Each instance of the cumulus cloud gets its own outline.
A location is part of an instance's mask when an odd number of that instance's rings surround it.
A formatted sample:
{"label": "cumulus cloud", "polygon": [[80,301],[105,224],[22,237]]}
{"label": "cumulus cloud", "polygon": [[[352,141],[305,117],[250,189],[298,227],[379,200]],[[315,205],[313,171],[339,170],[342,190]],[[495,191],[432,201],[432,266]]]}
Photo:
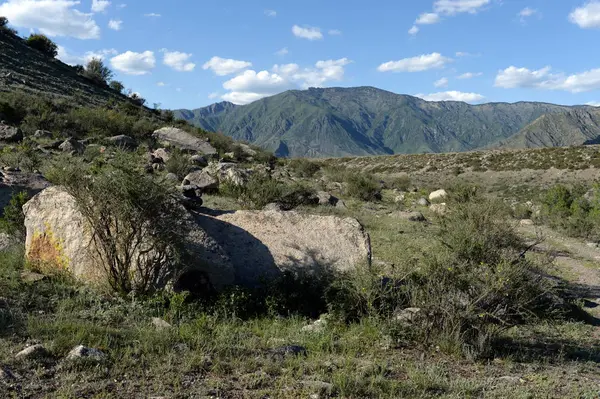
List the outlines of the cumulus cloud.
{"label": "cumulus cloud", "polygon": [[268,96],[274,95],[285,90],[314,87],[321,87],[329,82],[343,80],[345,72],[344,67],[351,63],[349,59],[344,58],[336,60],[328,60],[318,61],[312,68],[302,68],[297,64],[274,65],[271,71],[264,70],[259,72],[252,70],[247,70],[224,83],[223,87],[230,92],[222,96],[222,99],[238,104],[246,104]]}
{"label": "cumulus cloud", "polygon": [[476,73],[470,72],[466,72],[468,73],[460,74],[462,75],[458,76],[458,79],[463,79],[463,80],[481,76],[484,74],[480,72]]}
{"label": "cumulus cloud", "polygon": [[440,53],[431,53],[409,58],[402,59],[397,61],[390,61],[382,64],[377,68],[381,72],[418,72],[433,69],[439,69],[445,67],[446,64],[452,61],[452,59],[441,55]]}
{"label": "cumulus cloud", "polygon": [[80,39],[96,39],[100,37],[100,28],[93,19],[91,14],[87,14],[73,8],[81,3],[79,1],[65,0],[8,0],[0,5],[0,15],[7,17],[13,26],[22,28],[37,29],[42,33],[51,37],[56,36],[72,37]]}
{"label": "cumulus cloud", "polygon": [[114,69],[129,75],[144,75],[150,73],[152,69],[154,69],[156,61],[153,51],[147,51],[140,53],[128,51],[111,58],[111,64]]}
{"label": "cumulus cloud", "polygon": [[203,69],[206,70],[211,69],[217,76],[224,76],[236,73],[240,71],[248,68],[252,66],[251,62],[244,61],[232,59],[226,59],[216,56],[215,56],[203,65]]}
{"label": "cumulus cloud", "polygon": [[415,22],[415,24],[422,25],[435,24],[439,22],[440,18],[438,14],[436,13],[424,13],[419,16]]}
{"label": "cumulus cloud", "polygon": [[538,70],[530,70],[527,68],[518,68],[514,66],[510,66],[504,70],[499,71],[496,77],[495,86],[503,88],[530,88],[550,90],[560,90],[575,93],[585,92],[600,89],[600,69],[594,69],[571,75],[566,75],[562,73],[552,73],[550,65]]}
{"label": "cumulus cloud", "polygon": [[591,101],[589,102],[588,102],[584,105],[587,105],[595,107],[600,107],[600,101]]}
{"label": "cumulus cloud", "polygon": [[297,25],[293,25],[292,30],[293,34],[297,37],[313,41],[314,40],[319,40],[323,39],[323,35],[321,32],[320,28],[314,27],[301,27]]}
{"label": "cumulus cloud", "polygon": [[195,68],[196,64],[189,61],[192,56],[192,54],[177,51],[173,51],[163,50],[164,55],[163,62],[166,65],[177,71],[182,72],[192,72]]}
{"label": "cumulus cloud", "polygon": [[264,11],[264,14],[269,17],[275,17],[277,16],[277,12],[275,10],[271,10],[269,9]]}
{"label": "cumulus cloud", "polygon": [[451,15],[455,15],[461,13],[469,13],[474,14],[478,12],[482,8],[487,5],[491,3],[491,0],[436,0],[433,7],[435,12],[441,14]]}
{"label": "cumulus cloud", "polygon": [[96,13],[103,12],[110,6],[111,2],[107,0],[92,0],[92,4],[91,8],[92,12]]}
{"label": "cumulus cloud", "polygon": [[122,29],[122,26],[123,22],[124,21],[111,19],[108,24],[109,28],[113,30],[118,31]]}
{"label": "cumulus cloud", "polygon": [[449,82],[448,78],[444,77],[434,82],[434,87],[439,87],[437,88],[443,87],[447,87]]}
{"label": "cumulus cloud", "polygon": [[423,99],[427,101],[458,101],[470,103],[475,103],[480,102],[486,98],[482,95],[477,93],[468,93],[457,91],[445,91],[447,92],[442,92],[427,94],[416,94],[415,96]]}
{"label": "cumulus cloud", "polygon": [[58,52],[57,58],[63,62],[70,65],[84,65],[94,58],[103,60],[107,58],[105,57],[116,55],[118,54],[117,50],[113,49],[105,49],[94,51],[88,51],[81,55],[74,54],[64,47],[59,45],[57,50]]}
{"label": "cumulus cloud", "polygon": [[284,47],[276,52],[275,54],[279,56],[284,56],[290,53],[287,47]]}
{"label": "cumulus cloud", "polygon": [[215,99],[219,97],[220,95],[220,93],[218,92],[213,92],[208,95],[209,100],[210,99]]}
{"label": "cumulus cloud", "polygon": [[523,9],[516,15],[518,16],[521,23],[525,24],[527,19],[528,18],[537,14],[538,14],[538,10],[527,7]]}
{"label": "cumulus cloud", "polygon": [[419,32],[420,28],[415,25],[413,25],[408,31],[409,34],[414,36],[415,35]]}
{"label": "cumulus cloud", "polygon": [[596,28],[600,28],[600,1],[595,0],[589,2],[583,6],[575,9],[569,16],[570,22],[576,24],[580,27],[586,29]]}

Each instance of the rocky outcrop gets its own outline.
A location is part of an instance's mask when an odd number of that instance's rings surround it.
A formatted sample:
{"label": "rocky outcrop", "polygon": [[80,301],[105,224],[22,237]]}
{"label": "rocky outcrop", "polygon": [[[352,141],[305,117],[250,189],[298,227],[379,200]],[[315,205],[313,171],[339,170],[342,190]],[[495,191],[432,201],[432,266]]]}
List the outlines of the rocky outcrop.
{"label": "rocky outcrop", "polygon": [[190,185],[194,186],[206,192],[211,191],[217,190],[219,186],[219,181],[204,170],[195,171],[187,175],[184,179],[182,184],[185,186]]}
{"label": "rocky outcrop", "polygon": [[216,149],[206,141],[191,134],[181,129],[172,127],[165,127],[153,132],[153,138],[163,145],[175,147],[185,151],[190,151],[208,155],[212,155],[217,153]]}
{"label": "rocky outcrop", "polygon": [[20,142],[23,138],[23,133],[19,128],[10,126],[2,123],[0,123],[0,141],[9,142]]}
{"label": "rocky outcrop", "polygon": [[64,152],[69,153],[74,153],[81,154],[84,152],[85,148],[84,144],[81,142],[73,138],[67,138],[63,143],[59,145],[58,149]]}
{"label": "rocky outcrop", "polygon": [[119,135],[111,137],[106,140],[113,145],[118,147],[130,150],[137,148],[137,142],[132,137],[125,135]]}

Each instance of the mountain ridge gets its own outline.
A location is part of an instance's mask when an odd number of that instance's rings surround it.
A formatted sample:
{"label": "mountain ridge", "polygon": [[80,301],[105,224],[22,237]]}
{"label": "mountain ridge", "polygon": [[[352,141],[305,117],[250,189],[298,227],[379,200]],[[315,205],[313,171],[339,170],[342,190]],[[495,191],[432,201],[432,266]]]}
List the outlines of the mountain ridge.
{"label": "mountain ridge", "polygon": [[234,105],[230,103],[219,103],[194,110],[176,110],[175,115],[207,130],[220,131],[238,140],[243,140],[276,152],[279,156],[302,157],[317,157],[463,151],[480,149],[502,144],[543,115],[559,114],[575,109],[592,109],[587,106],[565,106],[548,103],[520,101],[516,103],[497,102],[473,105],[455,101],[431,102],[409,95],[399,94],[369,86],[352,88],[311,88],[307,90],[291,90],[244,105]]}

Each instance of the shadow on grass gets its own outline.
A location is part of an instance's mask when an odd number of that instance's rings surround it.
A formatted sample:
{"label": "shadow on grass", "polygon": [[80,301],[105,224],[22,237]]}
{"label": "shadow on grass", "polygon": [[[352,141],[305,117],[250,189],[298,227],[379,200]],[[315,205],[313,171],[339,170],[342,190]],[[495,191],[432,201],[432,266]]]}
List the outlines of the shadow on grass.
{"label": "shadow on grass", "polygon": [[506,338],[498,339],[494,344],[494,353],[496,357],[503,358],[509,358],[516,362],[531,363],[537,362],[546,363],[556,363],[567,360],[570,361],[586,361],[600,363],[600,347],[592,344],[584,345],[576,340],[560,338],[549,338],[541,334],[526,339],[510,338]]}

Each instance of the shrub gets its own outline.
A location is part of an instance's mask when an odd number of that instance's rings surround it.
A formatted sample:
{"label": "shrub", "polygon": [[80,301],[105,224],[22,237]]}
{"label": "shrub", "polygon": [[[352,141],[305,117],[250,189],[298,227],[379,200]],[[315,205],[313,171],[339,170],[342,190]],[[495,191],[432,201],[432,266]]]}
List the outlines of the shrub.
{"label": "shrub", "polygon": [[359,173],[354,174],[350,174],[346,180],[347,186],[347,195],[354,198],[364,201],[376,201],[381,200],[381,185],[373,176]]}
{"label": "shrub", "polygon": [[100,85],[107,85],[108,81],[113,77],[113,73],[104,63],[101,59],[97,58],[92,58],[85,67],[85,70],[83,74],[86,77]]}
{"label": "shrub", "polygon": [[246,184],[239,186],[229,181],[221,182],[219,190],[220,194],[237,199],[244,208],[251,209],[261,209],[266,205],[270,203],[276,202],[282,197],[284,190],[284,185],[276,180],[269,178],[271,177],[260,175],[253,175]]}
{"label": "shrub", "polygon": [[407,175],[403,175],[393,178],[391,178],[385,181],[387,187],[391,189],[393,189],[401,191],[406,191],[410,188],[411,182],[411,178]]}
{"label": "shrub", "polygon": [[299,158],[301,159],[294,159],[289,162],[289,167],[296,176],[306,178],[312,178],[316,173],[320,171],[321,166],[315,162],[311,161],[307,159]]}
{"label": "shrub", "polygon": [[0,16],[0,33],[9,33],[15,35],[17,35],[17,31],[16,30],[9,27],[8,24],[9,22],[7,18],[2,16]]}
{"label": "shrub", "polygon": [[168,172],[173,173],[180,179],[178,180],[183,180],[190,170],[190,157],[178,149],[174,149],[169,155],[169,159],[167,160],[165,165]]}
{"label": "shrub", "polygon": [[164,121],[168,123],[172,123],[174,121],[175,117],[174,112],[170,110],[161,110],[161,114]]}
{"label": "shrub", "polygon": [[27,45],[53,58],[58,55],[58,48],[56,44],[46,36],[42,34],[31,34],[26,40]]}
{"label": "shrub", "polygon": [[22,207],[30,199],[26,191],[22,191],[13,194],[8,205],[4,209],[2,218],[0,218],[0,230],[7,234],[17,237],[24,240],[26,232],[24,224],[24,220],[25,218]]}
{"label": "shrub", "polygon": [[162,286],[179,269],[185,253],[184,244],[187,228],[185,212],[175,201],[170,188],[159,181],[153,179],[135,166],[134,156],[123,152],[118,152],[110,163],[100,168],[92,168],[78,159],[65,159],[57,161],[47,173],[47,177],[54,183],[63,186],[75,199],[80,210],[91,226],[93,239],[98,256],[104,266],[111,287],[118,293],[125,294],[132,292],[147,294]]}
{"label": "shrub", "polygon": [[122,93],[125,88],[123,84],[119,81],[116,81],[114,80],[110,82],[109,87],[114,90],[120,93]]}

